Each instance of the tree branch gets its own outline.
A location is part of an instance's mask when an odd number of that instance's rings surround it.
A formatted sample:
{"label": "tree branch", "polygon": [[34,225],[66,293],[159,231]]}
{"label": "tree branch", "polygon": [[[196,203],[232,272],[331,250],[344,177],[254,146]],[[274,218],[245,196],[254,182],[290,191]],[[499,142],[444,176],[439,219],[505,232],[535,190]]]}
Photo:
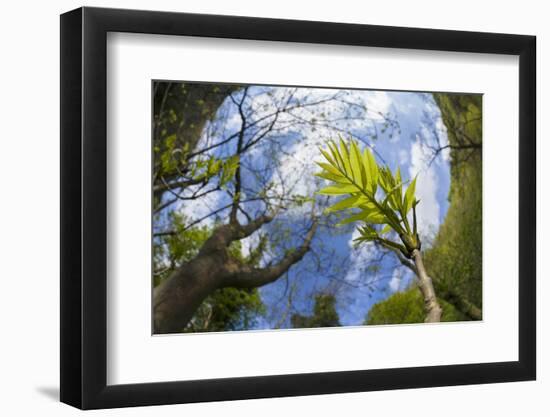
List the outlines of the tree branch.
{"label": "tree branch", "polygon": [[197,178],[186,180],[182,180],[170,182],[166,182],[162,176],[161,178],[162,183],[153,185],[153,192],[156,193],[164,191],[172,190],[176,188],[181,188],[199,184],[208,181],[204,178]]}
{"label": "tree branch", "polygon": [[280,262],[275,265],[263,268],[256,268],[245,265],[234,265],[236,270],[231,273],[226,280],[225,285],[237,288],[256,288],[273,282],[290,269],[290,267],[302,259],[309,249],[312,240],[315,234],[319,220],[315,218],[301,246],[295,250],[286,254]]}
{"label": "tree branch", "polygon": [[249,236],[259,229],[264,225],[272,221],[276,214],[266,214],[260,216],[254,220],[245,225],[240,225],[236,228],[234,228],[234,236],[232,240],[240,240],[245,238]]}
{"label": "tree branch", "polygon": [[[243,106],[248,92],[248,87],[246,87],[243,92],[242,99],[237,103],[232,94],[229,98],[237,105],[241,121],[241,127],[238,138],[236,155],[240,156],[243,151],[244,135],[246,128],[246,117],[244,114]],[[241,184],[241,166],[240,162],[235,172],[234,199],[229,218],[230,225],[238,225],[237,214],[240,202]]]}

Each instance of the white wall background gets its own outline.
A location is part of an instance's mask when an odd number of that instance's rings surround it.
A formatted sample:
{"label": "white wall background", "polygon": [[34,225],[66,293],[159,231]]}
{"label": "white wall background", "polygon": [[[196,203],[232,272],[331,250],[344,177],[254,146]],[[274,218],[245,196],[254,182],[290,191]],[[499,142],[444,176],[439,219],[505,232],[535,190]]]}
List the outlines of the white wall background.
{"label": "white wall background", "polygon": [[[0,188],[3,202],[0,206],[0,276],[3,285],[0,298],[2,341],[0,345],[0,410],[2,415],[75,415],[78,411],[58,402],[59,274],[59,14],[82,5],[78,1],[62,0],[55,3],[32,1],[3,3],[1,19],[0,112]],[[544,156],[549,157],[549,146],[540,139],[549,131],[541,119],[550,97],[549,84],[542,74],[548,71],[550,33],[543,2],[531,0],[508,2],[482,2],[467,0],[457,2],[395,0],[391,2],[314,1],[279,0],[275,2],[206,0],[187,2],[172,0],[146,0],[98,1],[88,0],[88,6],[115,7],[349,22],[358,23],[533,34],[538,36],[539,213],[550,212],[550,194],[542,190],[550,177],[550,165],[541,166]],[[550,363],[548,356],[550,341],[550,304],[543,301],[550,296],[550,266],[541,262],[539,266],[538,299],[538,381],[534,382],[291,398],[99,411],[94,415],[162,416],[166,415],[247,416],[313,415],[320,416],[376,414],[418,416],[426,414],[426,401],[431,402],[434,412],[445,416],[482,415],[549,415],[550,406],[547,396],[550,391]],[[550,248],[550,221],[539,215],[539,260]]]}

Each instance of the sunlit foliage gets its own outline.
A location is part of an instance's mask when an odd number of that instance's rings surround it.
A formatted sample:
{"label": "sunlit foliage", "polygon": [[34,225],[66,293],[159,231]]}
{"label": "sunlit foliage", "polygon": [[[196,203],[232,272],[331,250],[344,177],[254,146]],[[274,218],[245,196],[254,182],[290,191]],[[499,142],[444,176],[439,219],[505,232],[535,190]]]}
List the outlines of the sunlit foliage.
{"label": "sunlit foliage", "polygon": [[[333,141],[328,143],[328,151],[319,149],[326,161],[317,163],[324,170],[316,175],[331,182],[330,186],[322,189],[317,193],[332,196],[347,196],[327,210],[328,212],[346,210],[351,214],[340,223],[345,224],[359,221],[360,237],[355,240],[357,244],[364,242],[374,241],[400,251],[406,257],[410,257],[413,250],[420,248],[420,242],[417,231],[415,208],[419,202],[415,197],[416,177],[405,189],[405,184],[402,180],[399,168],[393,174],[389,167],[378,165],[372,153],[367,147],[361,152],[356,142],[352,140],[349,145],[341,139],[339,148]],[[393,230],[400,237],[400,242],[382,237]],[[412,211],[412,226],[408,214]]]}
{"label": "sunlit foliage", "polygon": [[[403,292],[397,292],[385,300],[374,305],[370,310],[364,323],[368,325],[397,324],[423,323],[425,319],[424,302],[420,293],[417,289],[413,287]],[[442,322],[462,321],[467,319],[451,305],[440,298],[439,302],[443,310],[441,318]]]}

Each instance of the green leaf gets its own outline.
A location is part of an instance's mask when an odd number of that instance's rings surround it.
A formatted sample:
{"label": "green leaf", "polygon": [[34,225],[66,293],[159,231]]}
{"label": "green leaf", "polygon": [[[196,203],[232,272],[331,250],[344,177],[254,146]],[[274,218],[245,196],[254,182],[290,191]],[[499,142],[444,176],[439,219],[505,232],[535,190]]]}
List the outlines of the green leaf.
{"label": "green leaf", "polygon": [[391,191],[395,186],[395,180],[391,172],[388,167],[382,167],[380,170],[379,182],[383,189],[386,194],[390,193]]}
{"label": "green leaf", "polygon": [[364,212],[359,212],[361,213],[357,213],[341,221],[338,225],[344,225],[359,221],[363,221],[365,220],[367,216]]}
{"label": "green leaf", "polygon": [[367,236],[374,236],[378,237],[378,235],[377,231],[374,227],[370,225],[367,225],[363,227],[362,233]]}
{"label": "green leaf", "polygon": [[396,210],[397,208],[395,206],[393,197],[396,190],[396,188],[393,188],[386,192],[386,195],[381,205],[384,207],[387,207],[388,205],[392,208],[390,209]]}
{"label": "green leaf", "polygon": [[384,224],[388,221],[386,217],[383,213],[379,212],[373,212],[369,214],[368,214],[364,221],[368,223],[377,224]]}
{"label": "green leaf", "polygon": [[342,210],[349,209],[356,207],[356,203],[361,199],[361,195],[354,195],[352,196],[347,198],[340,201],[329,208],[325,211],[328,213]]}
{"label": "green leaf", "polygon": [[415,177],[407,189],[404,199],[404,206],[405,214],[409,212],[412,208],[414,203],[415,203],[415,195],[416,181],[417,177]]}
{"label": "green leaf", "polygon": [[357,207],[363,210],[364,212],[369,213],[375,211],[375,210],[378,211],[378,210],[377,206],[373,203],[364,199],[366,200],[359,201]]}
{"label": "green leaf", "polygon": [[319,149],[322,154],[331,165],[336,166],[338,165],[333,157],[330,156],[329,153],[320,148],[321,149]]}
{"label": "green leaf", "polygon": [[391,188],[388,183],[387,183],[384,169],[382,168],[379,173],[380,173],[378,181],[379,184],[385,192],[389,189]]}
{"label": "green leaf", "polygon": [[353,175],[353,171],[352,171],[349,152],[347,147],[345,143],[341,137],[340,139],[340,151],[341,157],[343,161],[343,165],[345,172],[348,176],[349,177],[351,177],[356,180],[356,179]]}
{"label": "green leaf", "polygon": [[335,195],[348,194],[353,193],[358,191],[356,187],[352,185],[348,184],[335,184],[335,185],[327,187],[324,188],[317,192],[318,194],[329,195]]}
{"label": "green leaf", "polygon": [[403,183],[399,182],[386,194],[386,198],[383,203],[384,204],[385,204],[389,203],[390,207],[394,210],[400,211],[402,207],[401,190],[402,184]]}
{"label": "green leaf", "polygon": [[360,208],[366,213],[379,212],[379,208],[377,206],[374,202],[370,201],[365,198],[365,199],[364,203],[360,204],[359,207]]}
{"label": "green leaf", "polygon": [[364,221],[368,223],[379,224],[383,223],[387,223],[387,218],[384,212],[382,212],[376,204],[370,202],[366,204],[361,204],[360,207],[364,216]]}
{"label": "green leaf", "polygon": [[395,177],[396,183],[400,184],[402,182],[400,169],[401,168],[397,167]]}
{"label": "green leaf", "polygon": [[355,180],[364,188],[366,188],[367,182],[366,176],[362,160],[360,151],[355,141],[352,141],[351,144],[350,154],[350,158],[351,166]]}
{"label": "green leaf", "polygon": [[339,176],[326,172],[319,172],[321,173],[316,173],[315,176],[331,181],[338,183],[344,184],[348,184],[350,183],[348,179],[344,177]]}
{"label": "green leaf", "polygon": [[381,230],[379,233],[381,235],[388,233],[392,231],[392,227],[388,224],[386,224]]}
{"label": "green leaf", "polygon": [[361,234],[359,238],[355,239],[354,238],[354,242],[361,243],[359,242],[370,241],[377,239],[379,237],[376,231],[372,226],[368,225],[366,225],[366,226],[358,228],[358,229],[360,233]]}
{"label": "green leaf", "polygon": [[220,184],[222,187],[234,176],[236,171],[239,166],[240,159],[238,155],[234,155],[223,162],[222,167],[222,171],[220,179]]}
{"label": "green leaf", "polygon": [[396,210],[400,210],[402,207],[402,179],[401,174],[399,166],[396,171],[395,180],[396,178],[396,185],[397,189],[394,195],[395,195],[394,203],[395,203]]}
{"label": "green leaf", "polygon": [[326,171],[334,175],[341,177],[343,177],[342,173],[336,168],[333,166],[329,164],[321,162],[315,162],[315,163]]}
{"label": "green leaf", "polygon": [[344,169],[344,165],[343,160],[338,150],[337,146],[333,141],[329,141],[328,146],[333,156],[333,158],[337,164],[339,168],[340,169]]}
{"label": "green leaf", "polygon": [[215,175],[220,172],[220,170],[222,167],[222,163],[221,161],[214,158],[210,158],[207,163],[207,171],[206,176],[211,177]]}
{"label": "green leaf", "polygon": [[366,169],[367,180],[370,186],[371,192],[374,194],[376,191],[376,187],[378,182],[379,172],[379,168],[373,155],[371,151],[366,147],[363,152],[363,163]]}

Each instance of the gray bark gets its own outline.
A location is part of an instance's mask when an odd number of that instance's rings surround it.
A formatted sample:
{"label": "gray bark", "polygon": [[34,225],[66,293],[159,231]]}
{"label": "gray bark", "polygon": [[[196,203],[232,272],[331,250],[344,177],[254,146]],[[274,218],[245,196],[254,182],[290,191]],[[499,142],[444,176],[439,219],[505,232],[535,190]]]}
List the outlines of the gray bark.
{"label": "gray bark", "polygon": [[423,296],[426,314],[425,322],[440,322],[441,318],[442,310],[437,299],[432,280],[428,275],[425,269],[421,253],[418,249],[414,249],[412,255],[414,261],[417,273],[418,283],[419,288]]}

